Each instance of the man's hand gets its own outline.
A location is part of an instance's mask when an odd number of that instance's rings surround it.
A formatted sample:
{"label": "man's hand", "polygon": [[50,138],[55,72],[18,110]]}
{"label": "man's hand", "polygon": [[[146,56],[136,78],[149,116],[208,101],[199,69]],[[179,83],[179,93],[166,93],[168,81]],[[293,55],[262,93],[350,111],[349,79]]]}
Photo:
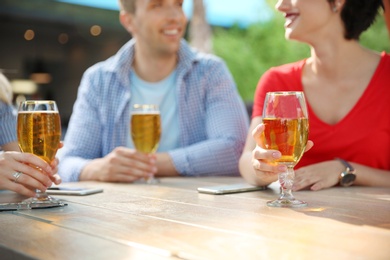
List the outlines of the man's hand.
{"label": "man's hand", "polygon": [[157,172],[156,161],[155,155],[151,155],[140,153],[135,150],[124,147],[117,147],[110,153],[103,158],[95,159],[85,166],[80,175],[80,180],[95,180],[107,182],[125,182],[130,183],[143,178],[153,175]]}

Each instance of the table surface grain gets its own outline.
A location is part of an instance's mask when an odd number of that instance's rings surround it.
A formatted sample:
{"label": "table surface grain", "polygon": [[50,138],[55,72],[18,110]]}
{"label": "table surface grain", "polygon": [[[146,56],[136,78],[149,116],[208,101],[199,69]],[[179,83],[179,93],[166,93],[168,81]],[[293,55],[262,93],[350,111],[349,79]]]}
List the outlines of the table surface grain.
{"label": "table surface grain", "polygon": [[[308,201],[308,207],[296,209],[266,207],[266,202],[278,197],[279,186],[276,182],[263,191],[218,195],[201,194],[197,192],[196,187],[238,183],[244,182],[242,178],[225,177],[183,178],[162,178],[159,185],[147,185],[142,183],[124,184],[93,182],[67,183],[63,186],[99,187],[104,189],[103,193],[84,196],[54,196],[67,202],[67,206],[59,208],[38,209],[0,212],[0,259],[199,259],[390,259],[390,188],[355,187],[336,187],[320,191],[302,191],[293,193],[296,198]],[[18,201],[24,198],[12,192],[1,192],[0,203]]]}

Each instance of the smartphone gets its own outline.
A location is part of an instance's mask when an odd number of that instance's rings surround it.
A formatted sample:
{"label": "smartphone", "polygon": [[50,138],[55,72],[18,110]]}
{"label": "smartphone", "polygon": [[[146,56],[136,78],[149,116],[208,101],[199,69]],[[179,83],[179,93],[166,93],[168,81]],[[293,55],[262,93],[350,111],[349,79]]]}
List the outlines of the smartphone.
{"label": "smartphone", "polygon": [[51,187],[46,190],[46,193],[52,195],[72,195],[81,196],[99,193],[104,191],[103,190],[102,188],[96,188],[76,187],[72,187],[54,186],[56,187]]}
{"label": "smartphone", "polygon": [[203,193],[218,195],[233,193],[246,192],[253,191],[264,190],[268,187],[264,186],[255,186],[245,183],[237,183],[239,184],[221,185],[215,186],[201,187],[197,188],[198,192]]}

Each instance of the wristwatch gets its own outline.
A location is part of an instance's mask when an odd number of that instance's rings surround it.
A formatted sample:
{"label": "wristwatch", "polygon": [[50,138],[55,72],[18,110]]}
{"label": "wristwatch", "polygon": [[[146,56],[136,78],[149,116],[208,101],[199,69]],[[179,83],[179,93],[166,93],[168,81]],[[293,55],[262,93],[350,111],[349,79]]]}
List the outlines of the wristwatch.
{"label": "wristwatch", "polygon": [[339,182],[340,186],[345,186],[343,187],[351,186],[354,182],[356,178],[355,169],[346,161],[340,158],[334,158],[336,159],[342,163],[346,168],[340,175]]}

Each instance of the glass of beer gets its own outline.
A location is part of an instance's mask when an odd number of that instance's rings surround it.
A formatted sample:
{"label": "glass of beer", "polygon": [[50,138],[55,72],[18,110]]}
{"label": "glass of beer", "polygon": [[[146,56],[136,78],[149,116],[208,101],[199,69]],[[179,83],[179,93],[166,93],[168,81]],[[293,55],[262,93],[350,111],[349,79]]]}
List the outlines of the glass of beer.
{"label": "glass of beer", "polygon": [[308,139],[309,128],[308,115],[305,98],[303,92],[267,92],[265,99],[262,118],[265,128],[261,138],[265,149],[279,150],[283,156],[272,163],[283,164],[287,166],[287,172],[279,173],[278,177],[281,188],[281,193],[279,198],[273,201],[266,202],[269,207],[302,207],[307,206],[306,202],[295,199],[292,193],[292,188],[294,180],[294,167],[300,160],[305,150]]}
{"label": "glass of beer", "polygon": [[[154,104],[135,104],[132,109],[131,114],[131,136],[135,147],[137,151],[144,153],[149,154],[155,153],[158,147],[160,141],[161,131],[161,125],[160,112],[158,106]],[[157,179],[156,180],[152,174],[146,179],[146,183],[151,184],[159,183]]]}
{"label": "glass of beer", "polygon": [[[27,153],[31,153],[41,158],[50,164],[55,158],[60,143],[61,135],[61,128],[60,117],[57,106],[55,101],[39,100],[28,100],[20,103],[18,111],[17,128],[18,143],[22,152]],[[36,203],[48,203],[52,204],[57,202],[61,203],[44,192],[37,190],[36,192],[36,196],[23,202]]]}

